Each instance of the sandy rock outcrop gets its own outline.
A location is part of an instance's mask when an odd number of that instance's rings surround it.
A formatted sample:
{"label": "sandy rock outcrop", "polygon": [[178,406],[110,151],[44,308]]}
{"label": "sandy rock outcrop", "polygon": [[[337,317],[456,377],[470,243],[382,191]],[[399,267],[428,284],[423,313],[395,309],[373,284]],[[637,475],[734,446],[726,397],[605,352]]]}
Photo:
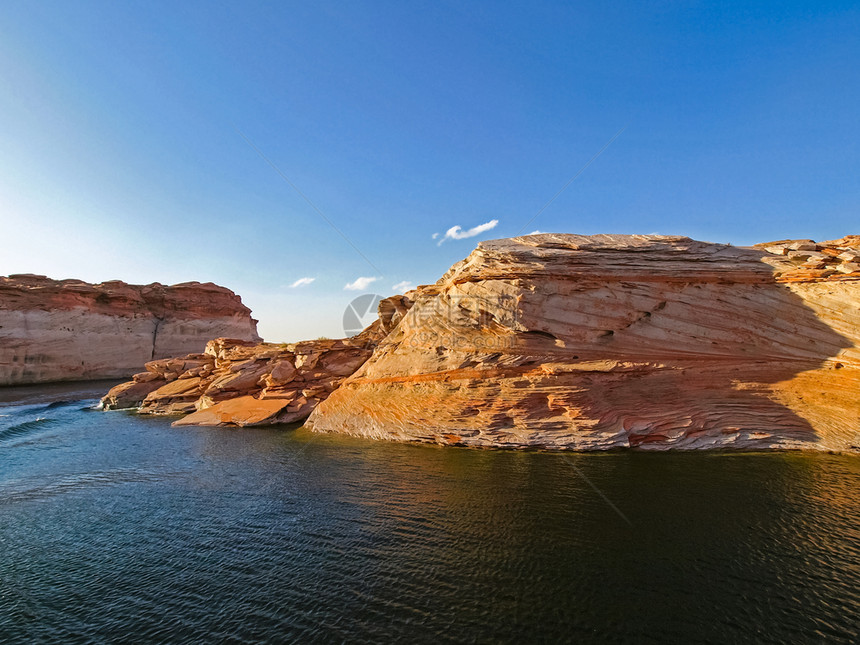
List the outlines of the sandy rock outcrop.
{"label": "sandy rock outcrop", "polygon": [[860,236],[820,243],[809,240],[787,240],[746,248],[700,242],[683,237],[648,235],[553,235],[543,234],[483,243],[435,284],[417,289],[415,302],[363,366],[315,409],[307,423],[317,432],[338,432],[379,439],[490,447],[594,450],[627,447],[657,450],[706,448],[860,450]]}
{"label": "sandy rock outcrop", "polygon": [[397,296],[380,302],[380,318],[360,334],[351,338],[335,340],[325,339],[288,344],[253,343],[235,339],[219,338],[208,343],[203,354],[146,362],[144,371],[133,376],[133,380],[116,386],[100,401],[103,409],[137,408],[140,414],[172,415],[188,414],[173,425],[243,426],[291,423],[303,420],[349,376],[353,374],[371,355],[375,347],[412,304],[408,298]]}
{"label": "sandy rock outcrop", "polygon": [[143,286],[114,281],[92,284],[76,280],[56,280],[28,274],[0,277],[0,385],[122,377],[131,375],[146,362],[155,359],[202,351],[210,338],[228,336],[259,342],[255,321],[238,296],[228,289],[209,283],[192,282],[166,286],[156,283]]}

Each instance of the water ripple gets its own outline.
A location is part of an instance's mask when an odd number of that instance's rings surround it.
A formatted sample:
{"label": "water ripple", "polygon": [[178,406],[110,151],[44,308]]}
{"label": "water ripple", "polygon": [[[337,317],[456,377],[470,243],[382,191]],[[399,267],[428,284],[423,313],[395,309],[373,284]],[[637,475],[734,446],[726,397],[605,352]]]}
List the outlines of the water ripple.
{"label": "water ripple", "polygon": [[28,424],[33,416],[51,416],[51,434],[29,429],[30,444],[7,442],[0,470],[0,637],[3,643],[350,642],[468,643],[511,642],[857,643],[860,608],[860,460],[832,455],[671,455],[649,454],[573,455],[576,464],[632,521],[626,525],[558,455],[484,452],[384,444],[290,430],[174,429],[166,420],[85,413],[72,404],[15,416],[12,425]]}
{"label": "water ripple", "polygon": [[11,439],[16,439],[29,434],[32,432],[57,425],[58,420],[46,417],[37,417],[37,418],[13,424],[4,428],[0,428],[0,442]]}
{"label": "water ripple", "polygon": [[95,472],[90,472],[64,475],[48,481],[41,479],[27,479],[3,481],[0,485],[0,506],[45,499],[54,496],[88,490],[96,487],[113,486],[128,483],[159,482],[172,477],[180,476],[180,473],[170,473],[163,471],[150,471],[134,468]]}

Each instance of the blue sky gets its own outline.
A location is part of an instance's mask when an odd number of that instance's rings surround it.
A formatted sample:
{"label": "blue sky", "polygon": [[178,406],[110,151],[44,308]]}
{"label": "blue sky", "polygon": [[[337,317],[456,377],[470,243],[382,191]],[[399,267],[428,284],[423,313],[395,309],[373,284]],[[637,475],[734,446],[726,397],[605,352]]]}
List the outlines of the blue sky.
{"label": "blue sky", "polygon": [[[549,2],[20,2],[0,3],[0,161],[0,274],[30,272],[97,281],[117,278],[133,282],[214,281],[236,290],[255,312],[267,341],[342,335],[341,315],[349,300],[365,291],[389,295],[398,282],[431,283],[482,240],[516,235],[536,212],[623,127],[623,133],[524,231],[662,233],[740,244],[790,237],[831,238],[858,232],[860,205],[860,7],[857,3]],[[460,233],[495,220],[496,225],[468,238],[440,240],[455,225]],[[310,204],[259,155],[254,146],[309,199]]]}

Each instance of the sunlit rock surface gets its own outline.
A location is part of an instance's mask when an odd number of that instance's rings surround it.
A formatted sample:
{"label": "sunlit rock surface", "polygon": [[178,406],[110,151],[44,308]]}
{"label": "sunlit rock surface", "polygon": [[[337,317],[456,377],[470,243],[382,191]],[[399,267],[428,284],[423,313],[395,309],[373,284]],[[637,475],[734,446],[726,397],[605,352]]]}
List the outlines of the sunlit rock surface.
{"label": "sunlit rock surface", "polygon": [[671,236],[543,234],[482,243],[468,258],[452,267],[437,283],[410,294],[416,302],[368,361],[313,411],[308,423],[317,432],[338,432],[380,439],[491,447],[594,450],[627,447],[656,450],[709,448],[859,450],[860,426],[860,236],[822,243],[791,239],[746,249]]}
{"label": "sunlit rock surface", "polygon": [[257,341],[256,321],[251,318],[250,311],[231,290],[209,283],[185,283],[169,286],[156,283],[143,286],[114,281],[92,284],[76,280],[55,280],[29,274],[0,277],[0,385],[121,377],[132,375],[147,361],[192,352],[201,352],[209,339],[221,336]]}
{"label": "sunlit rock surface", "polygon": [[384,299],[379,305],[380,317],[360,334],[348,339],[321,339],[289,344],[254,343],[220,337],[208,343],[204,353],[146,363],[144,372],[134,375],[133,380],[115,387],[102,399],[101,406],[105,409],[137,408],[140,414],[169,415],[188,414],[173,425],[244,426],[297,422],[306,419],[317,405],[368,359],[379,340],[389,333],[408,309],[412,301],[402,296]]}

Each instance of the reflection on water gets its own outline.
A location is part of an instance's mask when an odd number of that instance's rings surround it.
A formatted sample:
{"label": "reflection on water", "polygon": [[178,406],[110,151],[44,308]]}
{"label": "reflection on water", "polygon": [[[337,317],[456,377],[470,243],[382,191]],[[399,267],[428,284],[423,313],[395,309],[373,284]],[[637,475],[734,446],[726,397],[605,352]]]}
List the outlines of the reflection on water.
{"label": "reflection on water", "polygon": [[166,420],[87,411],[88,403],[55,394],[54,398],[0,403],[0,642],[326,641],[486,642],[539,641],[604,642],[857,642],[860,610],[860,458],[812,454],[588,454],[567,456],[631,521],[626,524],[559,454],[497,452],[369,442],[290,428],[250,430],[171,428]]}

